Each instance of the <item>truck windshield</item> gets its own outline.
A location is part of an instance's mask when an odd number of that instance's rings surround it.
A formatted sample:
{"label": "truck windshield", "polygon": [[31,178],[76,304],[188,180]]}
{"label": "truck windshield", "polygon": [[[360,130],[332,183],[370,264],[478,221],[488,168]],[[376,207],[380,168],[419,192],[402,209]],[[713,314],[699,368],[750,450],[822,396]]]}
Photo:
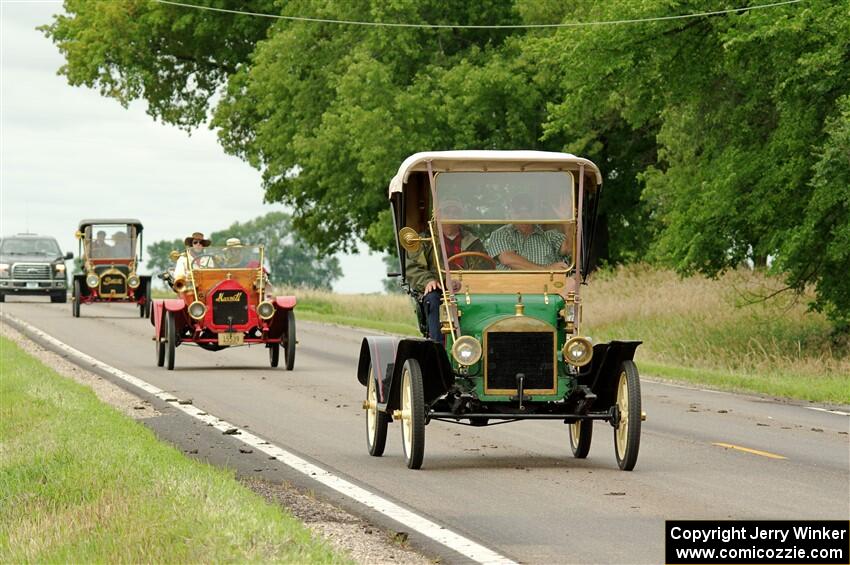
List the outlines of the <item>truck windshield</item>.
{"label": "truck windshield", "polygon": [[36,238],[16,239],[5,239],[0,246],[0,253],[11,255],[34,255],[55,256],[62,255],[58,246],[55,240],[44,238]]}

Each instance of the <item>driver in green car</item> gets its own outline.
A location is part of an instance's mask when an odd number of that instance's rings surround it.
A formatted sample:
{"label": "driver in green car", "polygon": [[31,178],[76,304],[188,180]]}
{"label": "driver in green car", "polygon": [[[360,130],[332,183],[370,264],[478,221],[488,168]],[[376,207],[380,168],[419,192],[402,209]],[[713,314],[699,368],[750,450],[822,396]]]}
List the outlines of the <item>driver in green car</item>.
{"label": "driver in green car", "polygon": [[[427,321],[428,336],[431,340],[443,343],[444,339],[440,329],[440,316],[439,312],[442,296],[442,289],[435,262],[435,255],[429,234],[422,232],[419,237],[425,238],[419,251],[407,254],[405,266],[406,277],[412,289],[420,295],[419,300]],[[443,223],[442,228],[444,245],[449,258],[463,252],[487,253],[481,240],[459,224]],[[493,268],[493,264],[480,257],[471,256],[455,259],[450,262],[450,269],[484,270]],[[461,217],[462,207],[458,201],[448,200],[441,204],[440,209],[441,216],[452,217]],[[444,270],[444,264],[441,259],[440,268]]]}

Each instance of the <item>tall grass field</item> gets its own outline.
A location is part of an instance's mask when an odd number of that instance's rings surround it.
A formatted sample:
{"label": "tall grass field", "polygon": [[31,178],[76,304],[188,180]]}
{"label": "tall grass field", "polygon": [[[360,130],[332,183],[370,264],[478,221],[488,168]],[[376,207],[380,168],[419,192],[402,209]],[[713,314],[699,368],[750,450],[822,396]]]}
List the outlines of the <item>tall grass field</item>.
{"label": "tall grass field", "polygon": [[[768,300],[764,298],[782,288],[781,282],[758,272],[743,270],[731,272],[716,280],[697,276],[683,279],[671,272],[640,265],[595,272],[582,289],[583,310],[583,331],[597,342],[619,339],[635,339],[644,341],[636,353],[636,361],[644,374],[731,390],[760,393],[787,398],[850,405],[850,347],[847,336],[832,336],[830,325],[822,315],[806,310],[807,297],[782,292]],[[362,327],[408,335],[418,335],[418,329],[410,299],[405,295],[342,295],[307,289],[284,289],[298,297],[297,318]]]}
{"label": "tall grass field", "polygon": [[6,338],[0,338],[0,563],[48,562],[65,563],[222,563],[226,562],[289,563],[348,563],[347,559],[312,537],[305,527],[278,507],[270,505],[235,481],[232,473],[185,458],[178,450],[159,442],[149,430],[100,402],[91,390],[62,377],[27,354]]}

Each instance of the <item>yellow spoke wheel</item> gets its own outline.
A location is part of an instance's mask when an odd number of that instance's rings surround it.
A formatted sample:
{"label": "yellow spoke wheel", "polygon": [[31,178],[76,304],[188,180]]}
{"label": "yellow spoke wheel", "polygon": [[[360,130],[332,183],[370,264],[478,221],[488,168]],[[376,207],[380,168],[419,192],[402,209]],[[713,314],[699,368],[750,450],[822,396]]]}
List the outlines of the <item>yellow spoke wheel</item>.
{"label": "yellow spoke wheel", "polygon": [[379,411],[377,407],[378,401],[377,388],[372,368],[370,367],[367,384],[366,411],[367,448],[370,455],[377,457],[382,456],[386,444],[387,428],[389,420],[389,416],[384,412]]}
{"label": "yellow spoke wheel", "polygon": [[402,370],[401,397],[401,408],[400,412],[403,450],[406,464],[411,469],[417,469],[421,467],[424,455],[425,425],[424,390],[422,372],[417,359],[410,358],[405,363]]}
{"label": "yellow spoke wheel", "polygon": [[569,424],[569,432],[570,446],[574,457],[582,459],[587,457],[591,444],[593,428],[593,420],[579,420]]}
{"label": "yellow spoke wheel", "polygon": [[637,460],[640,442],[641,424],[641,397],[639,376],[637,368],[633,361],[627,360],[622,363],[616,391],[616,402],[619,414],[619,421],[614,430],[615,455],[620,469],[628,471],[633,469]]}

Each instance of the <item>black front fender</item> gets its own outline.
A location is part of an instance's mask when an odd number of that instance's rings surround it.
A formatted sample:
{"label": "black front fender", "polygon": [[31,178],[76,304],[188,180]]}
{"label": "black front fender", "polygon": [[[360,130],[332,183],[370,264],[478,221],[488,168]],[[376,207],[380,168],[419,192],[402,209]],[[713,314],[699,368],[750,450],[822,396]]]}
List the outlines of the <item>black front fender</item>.
{"label": "black front fender", "polygon": [[392,379],[388,393],[387,408],[388,412],[400,407],[400,396],[401,382],[404,363],[409,359],[415,359],[419,364],[422,370],[424,390],[424,398],[426,405],[446,393],[454,383],[454,375],[444,346],[431,340],[422,338],[407,338],[399,341],[394,365]]}
{"label": "black front fender", "polygon": [[616,402],[616,390],[619,379],[621,362],[634,359],[635,350],[643,341],[613,341],[594,345],[592,361],[587,371],[582,371],[579,377],[580,384],[587,385],[598,396],[594,406],[594,410],[607,409]]}
{"label": "black front fender", "polygon": [[357,372],[357,379],[362,385],[367,386],[371,366],[373,377],[376,381],[378,398],[380,404],[386,403],[387,394],[393,373],[393,365],[395,361],[399,338],[388,336],[369,336],[364,338],[362,342]]}

